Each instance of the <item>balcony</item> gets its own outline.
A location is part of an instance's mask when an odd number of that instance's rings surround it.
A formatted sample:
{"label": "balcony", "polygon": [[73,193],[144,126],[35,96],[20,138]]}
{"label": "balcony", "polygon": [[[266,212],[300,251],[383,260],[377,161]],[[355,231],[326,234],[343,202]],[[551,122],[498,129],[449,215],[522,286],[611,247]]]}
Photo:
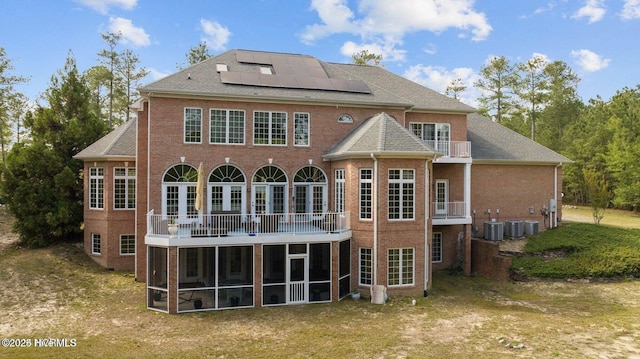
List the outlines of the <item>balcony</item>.
{"label": "balcony", "polygon": [[432,202],[431,207],[432,225],[465,224],[471,223],[471,218],[466,209],[466,202],[454,201],[456,202]]}
{"label": "balcony", "polygon": [[428,145],[436,149],[436,151],[442,153],[444,158],[471,158],[471,145],[470,141],[443,141],[425,140],[424,142]]}
{"label": "balcony", "polygon": [[329,212],[323,214],[317,213],[293,213],[252,215],[227,212],[205,215],[177,216],[170,216],[163,214],[156,215],[152,209],[147,215],[147,229],[146,240],[147,244],[175,245],[215,243],[257,243],[317,240],[327,240],[328,234],[333,239],[345,239],[351,237],[350,224],[350,212],[339,213]]}

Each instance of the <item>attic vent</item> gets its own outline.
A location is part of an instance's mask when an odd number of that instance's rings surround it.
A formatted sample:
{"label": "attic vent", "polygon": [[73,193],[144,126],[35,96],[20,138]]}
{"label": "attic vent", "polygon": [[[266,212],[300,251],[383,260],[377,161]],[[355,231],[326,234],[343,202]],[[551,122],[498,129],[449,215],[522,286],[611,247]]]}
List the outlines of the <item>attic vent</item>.
{"label": "attic vent", "polygon": [[226,64],[216,64],[216,71],[219,72],[224,72],[228,71],[228,68]]}

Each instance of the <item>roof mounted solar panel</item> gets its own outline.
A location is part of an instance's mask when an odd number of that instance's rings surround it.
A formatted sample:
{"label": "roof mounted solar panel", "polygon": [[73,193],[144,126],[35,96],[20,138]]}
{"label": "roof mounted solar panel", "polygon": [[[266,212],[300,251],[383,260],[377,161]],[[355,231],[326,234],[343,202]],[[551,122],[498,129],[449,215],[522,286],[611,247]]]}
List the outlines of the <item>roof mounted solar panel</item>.
{"label": "roof mounted solar panel", "polygon": [[[227,75],[233,72],[220,72],[222,83],[265,87],[299,89],[333,91],[359,93],[372,93],[364,82],[357,80],[349,80],[337,78],[330,78],[319,60],[310,56],[240,51],[236,51],[236,59],[239,63],[256,65],[255,72],[240,72],[235,75]],[[268,67],[272,72],[265,71]]]}

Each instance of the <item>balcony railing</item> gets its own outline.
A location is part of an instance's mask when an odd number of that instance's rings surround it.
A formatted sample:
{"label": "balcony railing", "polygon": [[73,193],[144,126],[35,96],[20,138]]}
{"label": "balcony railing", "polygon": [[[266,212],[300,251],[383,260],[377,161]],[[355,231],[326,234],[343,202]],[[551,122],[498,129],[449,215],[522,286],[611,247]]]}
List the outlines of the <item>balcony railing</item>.
{"label": "balcony railing", "polygon": [[466,202],[433,202],[431,208],[432,219],[443,219],[464,218],[467,216],[466,209]]}
{"label": "balcony railing", "polygon": [[436,149],[436,151],[442,153],[444,157],[457,158],[467,158],[471,157],[471,145],[470,141],[441,141],[425,140],[424,142],[428,145]]}
{"label": "balcony railing", "polygon": [[331,232],[341,232],[350,229],[350,217],[349,212],[303,213],[265,214],[254,215],[229,212],[222,212],[217,214],[182,216],[171,216],[164,214],[155,215],[153,210],[147,214],[147,235],[153,235],[183,238],[195,237],[257,236],[291,234],[317,234]]}

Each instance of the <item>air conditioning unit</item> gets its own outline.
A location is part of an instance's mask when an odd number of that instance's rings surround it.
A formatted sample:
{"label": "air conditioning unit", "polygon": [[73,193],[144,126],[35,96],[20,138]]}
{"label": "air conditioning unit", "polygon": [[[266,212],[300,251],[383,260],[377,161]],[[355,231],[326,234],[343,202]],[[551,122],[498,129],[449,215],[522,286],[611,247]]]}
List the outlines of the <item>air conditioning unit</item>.
{"label": "air conditioning unit", "polygon": [[534,220],[526,220],[524,224],[524,232],[526,236],[534,236],[538,235],[539,231],[538,226],[539,226],[539,222]]}
{"label": "air conditioning unit", "polygon": [[505,237],[514,238],[519,238],[523,237],[524,233],[524,228],[523,221],[517,220],[506,220],[505,223]]}
{"label": "air conditioning unit", "polygon": [[492,241],[503,241],[503,235],[504,231],[502,222],[490,221],[486,221],[484,224],[484,239]]}

